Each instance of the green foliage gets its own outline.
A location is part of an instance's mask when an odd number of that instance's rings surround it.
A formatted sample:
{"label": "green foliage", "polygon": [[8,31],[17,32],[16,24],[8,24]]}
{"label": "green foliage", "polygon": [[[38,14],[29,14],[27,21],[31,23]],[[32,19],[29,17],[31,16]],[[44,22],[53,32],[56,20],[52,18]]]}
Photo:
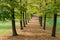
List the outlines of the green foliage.
{"label": "green foliage", "polygon": [[23,12],[27,12],[25,13],[29,15],[35,13],[39,16],[40,15],[41,16],[45,14],[49,15],[50,14],[54,14],[55,13],[60,14],[60,1],[58,0],[56,0],[56,2],[55,4],[55,0],[46,0],[48,1],[42,0],[28,0],[28,3],[27,0],[21,0],[21,3],[20,0],[0,0],[0,20],[4,20],[9,19],[11,20],[12,19],[11,16],[12,12],[12,8],[14,8],[14,12],[16,19],[21,19],[21,17],[22,17],[20,12],[22,11]]}
{"label": "green foliage", "polygon": [[20,6],[20,11],[26,12],[27,8],[23,7],[25,6]]}
{"label": "green foliage", "polygon": [[56,14],[54,13],[58,14],[60,11],[60,4],[59,6],[60,2],[60,0],[58,3],[58,0],[50,0],[44,1],[46,0],[41,0],[40,3],[40,13],[41,11],[44,15],[44,13],[48,15],[51,14]]}
{"label": "green foliage", "polygon": [[8,19],[11,20],[13,18],[11,16],[12,12],[12,8],[14,8],[15,16],[16,18],[20,19],[21,15],[20,17],[20,10],[25,11],[26,9],[25,7],[24,9],[22,5],[23,10],[18,8],[20,8],[19,0],[1,0],[0,3],[0,20],[4,21],[4,20]]}

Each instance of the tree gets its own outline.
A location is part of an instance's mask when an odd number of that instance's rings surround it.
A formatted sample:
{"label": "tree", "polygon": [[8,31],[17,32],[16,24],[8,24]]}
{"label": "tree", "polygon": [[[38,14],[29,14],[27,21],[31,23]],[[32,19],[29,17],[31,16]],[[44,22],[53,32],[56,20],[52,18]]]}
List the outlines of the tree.
{"label": "tree", "polygon": [[13,36],[17,36],[17,34],[15,26],[15,19],[14,15],[15,17],[14,12],[14,7],[12,10],[12,26]]}
{"label": "tree", "polygon": [[52,36],[55,37],[56,35],[55,36],[56,32],[56,26],[57,18],[57,14],[54,14],[54,20],[52,32]]}
{"label": "tree", "polygon": [[59,6],[56,5],[58,5],[56,0],[54,0],[54,7],[55,5],[53,12],[54,10],[54,20],[52,32],[52,37],[53,37],[57,36],[55,35],[56,33],[56,29],[57,19],[57,15],[58,11],[57,13]]}
{"label": "tree", "polygon": [[[14,9],[15,9],[17,5],[15,4],[18,4],[16,0],[8,0],[10,1],[7,0],[2,1],[4,0],[1,1],[3,6],[1,7],[4,7],[0,9],[4,9],[0,12],[3,12],[1,13],[3,21],[5,19],[10,19],[12,23],[12,28],[13,36],[17,36],[17,34],[15,26],[15,13]],[[6,12],[6,13],[2,13],[4,12]],[[5,14],[5,17],[2,16],[4,16]],[[2,15],[2,14],[3,14],[4,15]]]}

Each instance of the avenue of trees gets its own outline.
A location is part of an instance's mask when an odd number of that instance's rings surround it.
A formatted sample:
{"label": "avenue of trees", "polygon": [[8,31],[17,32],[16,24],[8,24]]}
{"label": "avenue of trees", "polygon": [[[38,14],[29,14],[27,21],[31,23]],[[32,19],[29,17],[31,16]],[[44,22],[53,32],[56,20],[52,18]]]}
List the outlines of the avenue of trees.
{"label": "avenue of trees", "polygon": [[24,26],[25,28],[25,26],[31,17],[31,14],[27,14],[27,0],[0,0],[0,21],[11,20],[12,24],[12,28],[13,36],[17,36],[18,35],[16,31],[15,23],[15,19],[19,19],[20,21],[20,27],[22,30]]}
{"label": "avenue of trees", "polygon": [[19,19],[20,21],[20,26],[22,30],[25,26],[26,27],[27,22],[31,19],[33,13],[34,14],[35,13],[38,17],[39,15],[39,21],[42,28],[42,22],[44,17],[44,24],[43,28],[45,31],[46,27],[46,17],[50,16],[51,17],[50,15],[52,15],[53,19],[54,19],[53,24],[52,32],[52,36],[55,37],[56,31],[57,15],[58,16],[60,12],[60,7],[59,3],[60,5],[60,0],[0,0],[0,21],[11,20],[12,24],[12,28],[13,36],[17,36],[18,35],[16,31],[15,24],[15,19]]}
{"label": "avenue of trees", "polygon": [[[60,14],[60,4],[59,6],[60,2],[59,0],[41,0],[40,5],[40,10],[42,11],[40,11],[42,14],[42,16],[40,16],[41,23],[40,21],[41,27],[42,25],[42,17],[45,17],[44,18],[44,24],[43,28],[45,31],[46,27],[46,18],[47,16],[53,17],[54,21],[53,19],[53,25],[52,32],[52,36],[55,37],[56,35],[56,28],[57,20],[57,16],[60,15],[59,12]],[[50,16],[50,15],[51,15],[52,16]]]}

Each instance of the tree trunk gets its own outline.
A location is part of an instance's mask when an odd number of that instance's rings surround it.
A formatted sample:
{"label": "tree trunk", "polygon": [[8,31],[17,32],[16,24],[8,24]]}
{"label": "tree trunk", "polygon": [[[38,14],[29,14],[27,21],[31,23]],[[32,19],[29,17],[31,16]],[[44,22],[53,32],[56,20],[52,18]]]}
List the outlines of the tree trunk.
{"label": "tree trunk", "polygon": [[22,14],[23,14],[21,10],[20,14],[21,12],[21,18],[20,23],[21,31],[23,28],[23,15]]}
{"label": "tree trunk", "polygon": [[46,27],[46,15],[45,13],[44,20],[44,26],[43,28],[45,31]]}
{"label": "tree trunk", "polygon": [[40,15],[39,17],[39,22],[41,26],[40,19]]}
{"label": "tree trunk", "polygon": [[21,31],[23,29],[22,20],[20,20]]}
{"label": "tree trunk", "polygon": [[26,25],[27,23],[27,18],[26,20]]}
{"label": "tree trunk", "polygon": [[42,15],[41,17],[40,15],[39,20],[41,26],[42,28]]}
{"label": "tree trunk", "polygon": [[41,27],[42,25],[42,15],[41,17]]}
{"label": "tree trunk", "polygon": [[13,36],[17,36],[17,34],[15,26],[15,22],[14,11],[14,7],[12,10],[12,26]]}
{"label": "tree trunk", "polygon": [[27,15],[25,11],[25,24],[27,24]]}
{"label": "tree trunk", "polygon": [[52,37],[55,37],[56,35],[55,36],[56,32],[56,28],[57,18],[57,14],[54,14],[54,20],[52,32]]}
{"label": "tree trunk", "polygon": [[23,11],[23,24],[25,28],[25,15]]}
{"label": "tree trunk", "polygon": [[27,17],[26,12],[26,10],[24,15],[26,16],[24,16],[25,20],[25,26],[26,28],[27,20],[26,15]]}

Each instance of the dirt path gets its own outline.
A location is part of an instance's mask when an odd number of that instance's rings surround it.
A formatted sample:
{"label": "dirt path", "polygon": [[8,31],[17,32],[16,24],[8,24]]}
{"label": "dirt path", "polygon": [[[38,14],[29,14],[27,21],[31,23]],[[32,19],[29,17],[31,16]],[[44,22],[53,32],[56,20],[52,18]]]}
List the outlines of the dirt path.
{"label": "dirt path", "polygon": [[[56,38],[51,37],[51,33],[49,31],[41,29],[43,28],[41,27],[40,27],[38,19],[39,18],[33,17],[30,21],[26,26],[27,27],[23,29],[25,30],[19,30],[21,29],[17,28],[17,34],[18,32],[19,36],[14,36],[16,37],[10,36],[6,36],[0,37],[0,40],[60,40],[59,37],[54,37]],[[11,34],[10,32],[9,34]]]}

